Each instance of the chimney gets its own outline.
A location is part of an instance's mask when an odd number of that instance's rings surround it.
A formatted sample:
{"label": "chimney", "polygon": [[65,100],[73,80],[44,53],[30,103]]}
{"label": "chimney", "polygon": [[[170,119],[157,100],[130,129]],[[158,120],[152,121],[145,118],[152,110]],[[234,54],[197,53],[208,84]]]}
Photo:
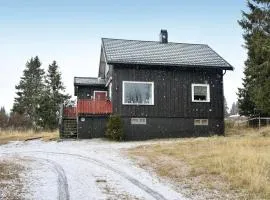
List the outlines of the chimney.
{"label": "chimney", "polygon": [[168,43],[168,34],[167,30],[163,29],[161,29],[160,34],[160,42],[163,43]]}

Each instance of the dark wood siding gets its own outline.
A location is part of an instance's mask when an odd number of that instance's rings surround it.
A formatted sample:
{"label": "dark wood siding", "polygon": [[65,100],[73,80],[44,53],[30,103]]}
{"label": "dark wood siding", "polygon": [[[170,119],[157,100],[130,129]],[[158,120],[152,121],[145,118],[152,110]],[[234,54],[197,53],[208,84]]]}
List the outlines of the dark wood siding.
{"label": "dark wood siding", "polygon": [[151,117],[147,118],[147,122],[146,125],[131,125],[129,117],[122,117],[124,128],[125,140],[143,140],[155,138],[186,137],[211,136],[210,135],[224,135],[224,126],[223,119],[209,119],[209,126],[194,126],[194,119],[184,118],[155,118]]}
{"label": "dark wood siding", "polygon": [[[108,116],[107,115],[105,116],[87,116],[89,117],[79,116],[78,119],[78,138],[83,139],[95,138],[99,138],[104,137],[106,126],[108,120]],[[82,118],[84,118],[84,121],[82,121]]]}
{"label": "dark wood siding", "polygon": [[[223,77],[222,70],[216,69],[209,70],[205,69],[180,69],[175,67],[145,66],[135,66],[115,65],[113,70],[112,93],[113,113],[120,115],[124,123],[124,131],[127,140],[138,140],[154,138],[169,137],[184,137],[207,136],[216,134],[219,135],[224,135],[223,100]],[[144,81],[154,82],[154,105],[122,105],[122,81]],[[202,84],[209,84],[210,90],[210,102],[192,102],[192,90],[191,88],[193,83]],[[146,118],[147,122],[146,125],[137,125],[131,124],[131,117],[139,117]],[[208,126],[194,126],[194,119],[208,119]]]}
{"label": "dark wood siding", "polygon": [[[223,79],[222,70],[215,69],[209,70],[188,69],[182,70],[175,67],[159,67],[151,66],[151,68],[143,66],[134,66],[136,67],[116,65],[113,72],[113,91],[112,95],[113,107],[113,112],[125,117],[158,117],[175,118],[173,117],[182,118],[204,118],[223,119]],[[154,105],[122,105],[122,81],[147,81],[154,82]],[[196,83],[201,84],[208,83],[210,87],[210,102],[192,102],[192,97],[191,84]]]}

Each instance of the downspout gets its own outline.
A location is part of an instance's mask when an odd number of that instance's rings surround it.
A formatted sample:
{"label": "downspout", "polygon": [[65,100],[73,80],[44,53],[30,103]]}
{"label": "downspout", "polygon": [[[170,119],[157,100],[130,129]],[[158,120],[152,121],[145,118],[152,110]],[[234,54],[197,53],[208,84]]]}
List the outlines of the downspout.
{"label": "downspout", "polygon": [[226,68],[224,72],[222,75],[222,92],[223,100],[222,98],[223,104],[222,103],[223,107],[223,134],[225,137],[225,130],[226,132],[225,127],[225,115],[224,100],[225,96],[224,95],[224,79],[223,78],[226,73]]}

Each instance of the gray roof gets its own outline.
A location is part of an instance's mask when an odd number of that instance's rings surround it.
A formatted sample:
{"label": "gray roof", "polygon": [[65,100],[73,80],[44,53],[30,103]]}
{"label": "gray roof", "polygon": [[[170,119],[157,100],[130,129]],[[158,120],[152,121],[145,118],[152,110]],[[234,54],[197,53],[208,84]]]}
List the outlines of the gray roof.
{"label": "gray roof", "polygon": [[124,63],[125,64],[138,64],[155,65],[178,66],[190,66],[203,67],[220,68],[229,70],[233,70],[232,66],[207,45],[203,44],[171,43],[173,42],[164,43],[153,41],[126,40],[120,39],[116,39],[102,38],[102,42],[105,53],[107,63],[110,64]]}
{"label": "gray roof", "polygon": [[105,86],[105,80],[101,78],[85,77],[74,77],[74,85],[98,85]]}

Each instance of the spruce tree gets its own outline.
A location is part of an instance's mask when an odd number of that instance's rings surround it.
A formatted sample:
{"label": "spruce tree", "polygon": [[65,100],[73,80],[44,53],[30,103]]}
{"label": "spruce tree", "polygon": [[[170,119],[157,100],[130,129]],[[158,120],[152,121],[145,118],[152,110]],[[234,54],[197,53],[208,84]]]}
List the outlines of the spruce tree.
{"label": "spruce tree", "polygon": [[8,116],[4,107],[1,107],[0,110],[0,131],[2,128],[6,128],[8,123]]}
{"label": "spruce tree", "polygon": [[227,101],[224,95],[224,116],[225,118],[229,116],[228,109],[229,109],[227,103]]}
{"label": "spruce tree", "polygon": [[58,118],[57,113],[59,110],[61,102],[62,103],[66,100],[70,98],[70,96],[66,94],[65,93],[65,89],[59,69],[58,65],[57,65],[56,61],[54,61],[49,65],[45,80],[46,86],[42,98],[40,102],[39,114],[41,119],[40,122],[40,126],[41,126],[48,129],[53,129],[57,128]]}
{"label": "spruce tree", "polygon": [[232,106],[230,110],[230,115],[234,115],[238,114],[239,110],[238,109],[238,102],[233,102]]}
{"label": "spruce tree", "polygon": [[41,63],[38,57],[37,56],[33,58],[31,58],[26,64],[24,72],[23,70],[23,75],[18,85],[15,86],[17,93],[16,91],[17,96],[14,101],[13,109],[13,112],[23,115],[31,121],[33,127],[36,128],[39,120],[38,111],[37,111],[40,106],[40,101],[43,94],[44,88],[44,71],[41,67]]}
{"label": "spruce tree", "polygon": [[262,111],[264,115],[270,115],[270,79],[269,81],[270,74],[270,0],[249,0],[248,3],[249,12],[242,12],[242,19],[238,22],[244,31],[243,37],[245,41],[245,47],[248,52],[248,58],[245,64],[244,76],[243,83],[243,88],[240,88],[238,92],[238,97],[240,112],[240,114],[251,115],[253,114],[255,109],[258,109]]}

